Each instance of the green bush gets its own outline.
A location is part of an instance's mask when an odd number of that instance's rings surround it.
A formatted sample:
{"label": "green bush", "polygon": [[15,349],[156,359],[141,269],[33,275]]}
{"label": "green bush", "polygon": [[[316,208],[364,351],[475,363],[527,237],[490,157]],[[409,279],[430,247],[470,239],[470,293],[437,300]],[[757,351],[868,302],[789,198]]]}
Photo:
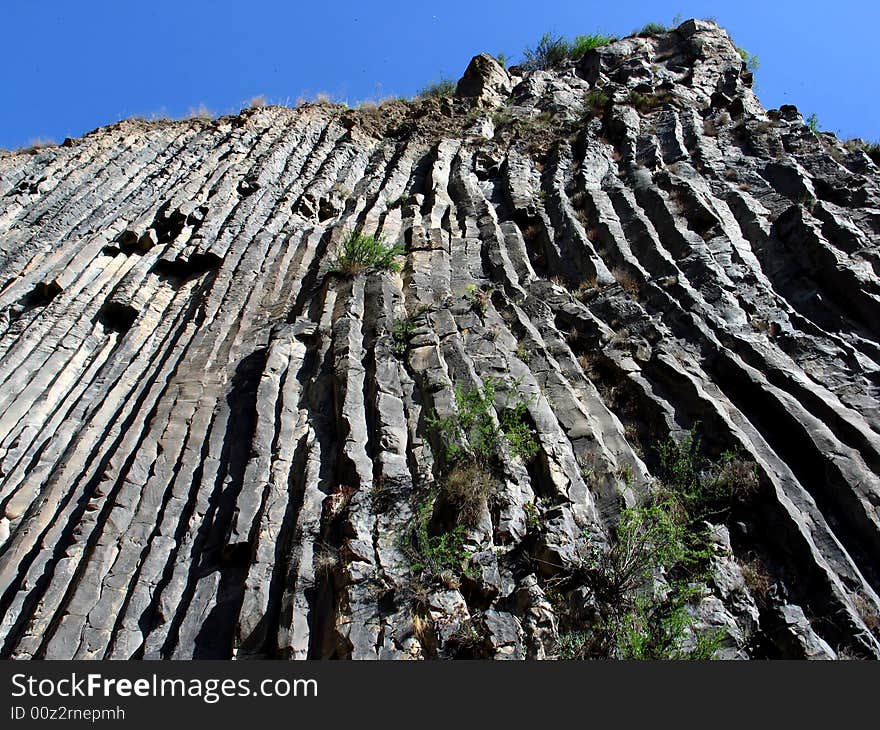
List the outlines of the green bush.
{"label": "green bush", "polygon": [[[579,658],[662,659],[686,659],[709,658],[723,637],[698,637],[695,647],[685,650],[685,640],[694,620],[687,610],[687,604],[699,595],[698,584],[706,579],[705,569],[710,553],[705,530],[685,513],[675,501],[661,497],[623,511],[610,546],[596,549],[588,561],[587,580],[598,601],[600,617],[588,631],[567,632],[561,638],[559,652]],[[653,582],[662,575],[666,585],[658,591]]]}
{"label": "green bush", "polygon": [[457,85],[455,81],[447,78],[442,78],[438,81],[432,82],[421,89],[418,95],[422,97],[432,97],[439,98],[450,97],[454,95],[456,90]]}
{"label": "green bush", "polygon": [[806,118],[806,122],[809,129],[813,134],[818,134],[820,130],[819,125],[820,123],[817,114],[812,113]]}
{"label": "green bush", "polygon": [[523,52],[524,59],[522,66],[529,70],[548,69],[559,65],[568,60],[577,60],[590,50],[606,45],[617,39],[613,36],[607,36],[603,34],[577,35],[572,42],[561,36],[555,36],[550,33],[545,33],[534,48],[527,47]]}
{"label": "green bush", "polygon": [[660,444],[657,450],[660,462],[658,470],[666,494],[680,505],[682,510],[697,520],[709,519],[726,513],[735,505],[748,503],[756,494],[759,484],[754,464],[746,461],[732,452],[723,452],[717,461],[713,462],[701,455],[701,441],[695,429],[691,429],[679,444],[670,438]]}
{"label": "green bush", "polygon": [[400,271],[400,266],[394,259],[405,253],[405,249],[399,245],[390,246],[377,237],[352,231],[342,242],[330,266],[330,272],[346,277],[354,277],[361,273],[367,273],[373,271]]}
{"label": "green bush", "polygon": [[393,341],[392,350],[396,356],[401,357],[405,355],[409,348],[409,341],[417,326],[409,319],[399,320],[394,324],[392,332]]}
{"label": "green bush", "polygon": [[668,32],[668,27],[660,23],[649,22],[640,29],[633,32],[633,35],[641,37],[653,37]]}
{"label": "green bush", "polygon": [[678,591],[672,593],[672,598],[660,602],[643,599],[637,600],[632,608],[621,619],[617,642],[618,658],[626,660],[710,660],[724,638],[724,632],[695,633],[695,645],[687,650],[683,646],[683,641],[695,621],[687,610],[687,592]]}
{"label": "green bush", "polygon": [[[688,606],[701,596],[701,585],[710,579],[709,566],[711,548],[704,520],[729,510],[737,501],[751,498],[759,483],[754,465],[727,451],[714,463],[701,455],[699,438],[693,429],[679,442],[669,439],[658,446],[660,486],[647,502],[624,510],[608,546],[593,545],[591,555],[559,582],[575,587],[586,582],[596,599],[598,615],[587,628],[575,625],[560,634],[557,649],[564,658],[680,659],[705,659],[713,657],[724,637],[724,632],[695,632]],[[660,589],[654,583],[660,578],[665,582]]]}
{"label": "green bush", "polygon": [[473,570],[468,564],[471,556],[465,547],[466,537],[466,528],[460,525],[442,534],[431,534],[431,524],[435,495],[431,494],[418,509],[413,522],[408,530],[403,533],[398,541],[398,545],[408,562],[409,569],[419,580],[429,583],[443,581],[447,575],[459,576],[472,574]]}
{"label": "green bush", "polygon": [[445,443],[445,459],[451,463],[466,459],[472,459],[490,462],[504,439],[512,453],[528,463],[538,452],[538,445],[525,420],[528,404],[520,400],[510,404],[509,397],[499,417],[500,426],[494,421],[496,380],[487,379],[483,386],[466,391],[459,387],[455,392],[457,413],[450,418],[440,419],[435,412],[428,414],[426,421],[429,427],[435,430]]}
{"label": "green bush", "polygon": [[569,57],[574,60],[581,58],[589,51],[609,44],[616,40],[616,36],[607,36],[603,34],[591,34],[587,35],[577,35],[570,46]]}
{"label": "green bush", "polygon": [[529,70],[547,69],[559,65],[569,57],[570,45],[562,36],[554,36],[546,32],[541,38],[535,48],[525,48],[523,52],[524,60],[522,66]]}
{"label": "green bush", "polygon": [[760,66],[760,62],[758,56],[750,53],[745,49],[741,47],[737,47],[737,51],[745,63],[748,70],[753,73],[757,71]]}
{"label": "green bush", "polygon": [[610,100],[609,95],[603,89],[593,89],[585,95],[585,106],[592,108],[605,108]]}

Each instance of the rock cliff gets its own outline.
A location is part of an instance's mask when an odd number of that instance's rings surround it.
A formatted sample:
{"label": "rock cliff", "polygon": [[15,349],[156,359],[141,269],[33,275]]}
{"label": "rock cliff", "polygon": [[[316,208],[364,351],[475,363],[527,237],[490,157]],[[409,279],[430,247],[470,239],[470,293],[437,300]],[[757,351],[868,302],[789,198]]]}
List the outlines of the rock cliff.
{"label": "rock cliff", "polygon": [[[577,653],[597,622],[596,561],[620,540],[622,519],[668,481],[668,446],[699,444],[698,478],[712,464],[737,465],[748,496],[699,516],[703,566],[687,599],[680,644],[711,633],[716,657],[877,658],[880,653],[880,173],[867,154],[810,129],[793,106],[765,112],[752,91],[752,76],[725,31],[710,23],[690,21],[667,33],[618,40],[551,70],[505,69],[487,54],[474,58],[452,97],[393,101],[351,109],[327,103],[257,108],[214,120],[124,121],[54,147],[0,157],[0,656],[15,658],[549,658]],[[352,230],[405,246],[399,268],[338,276],[330,264]],[[489,457],[456,471],[447,446],[468,433],[451,428],[475,392],[493,434]],[[468,521],[456,518],[455,482],[472,496]],[[650,566],[654,594],[670,579],[660,563]],[[516,449],[508,415],[534,449]]]}

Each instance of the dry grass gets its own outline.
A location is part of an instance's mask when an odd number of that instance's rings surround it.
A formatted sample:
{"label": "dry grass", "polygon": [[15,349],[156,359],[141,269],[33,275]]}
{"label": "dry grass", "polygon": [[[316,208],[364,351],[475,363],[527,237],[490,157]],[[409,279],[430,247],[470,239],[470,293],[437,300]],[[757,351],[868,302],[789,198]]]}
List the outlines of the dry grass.
{"label": "dry grass", "polygon": [[722,490],[729,497],[731,501],[740,504],[749,504],[759,492],[760,483],[754,462],[732,457],[724,463],[715,480],[716,487]]}
{"label": "dry grass", "polygon": [[27,154],[31,154],[43,149],[57,144],[54,140],[47,138],[38,138],[31,139],[28,145],[17,149],[15,153]]}
{"label": "dry grass", "polygon": [[640,291],[640,286],[638,281],[631,273],[628,269],[618,267],[612,270],[612,274],[623,290],[632,296],[638,298]]}
{"label": "dry grass", "polygon": [[880,615],[872,603],[861,593],[857,593],[854,597],[853,602],[856,610],[868,629],[876,635],[880,636]]}
{"label": "dry grass", "polygon": [[315,554],[313,560],[313,568],[314,572],[317,577],[324,577],[332,573],[340,565],[340,556],[337,548],[326,545],[321,545]]}
{"label": "dry grass", "polygon": [[475,461],[470,461],[457,464],[449,471],[443,483],[443,495],[458,508],[458,517],[459,523],[468,526],[475,526],[488,505],[488,501],[497,488],[497,481],[489,471],[481,464]]}
{"label": "dry grass", "polygon": [[745,584],[752,596],[759,605],[767,605],[772,584],[772,579],[765,565],[759,558],[756,556],[742,562],[741,567]]}
{"label": "dry grass", "polygon": [[574,297],[582,301],[587,295],[598,287],[598,278],[594,275],[584,279],[579,285],[574,294]]}
{"label": "dry grass", "polygon": [[249,100],[247,106],[249,109],[253,109],[260,108],[266,106],[266,97],[262,94],[253,97]]}
{"label": "dry grass", "polygon": [[305,95],[298,96],[295,102],[295,106],[298,107],[308,104],[325,105],[335,105],[332,96],[326,92],[322,91],[317,93],[312,97]]}
{"label": "dry grass", "polygon": [[631,334],[628,328],[624,327],[613,334],[610,340],[610,345],[621,348],[630,344]]}
{"label": "dry grass", "polygon": [[328,518],[334,519],[343,513],[350,503],[355,492],[355,488],[347,486],[339,486],[336,491],[331,494],[328,498]]}
{"label": "dry grass", "polygon": [[589,377],[593,371],[596,357],[593,353],[586,353],[578,356],[578,362],[584,373]]}
{"label": "dry grass", "polygon": [[540,234],[541,228],[538,224],[534,223],[525,227],[522,231],[522,235],[525,241],[528,242],[534,241]]}
{"label": "dry grass", "polygon": [[582,209],[586,201],[586,192],[582,190],[578,191],[571,196],[570,201],[572,205],[575,209]]}
{"label": "dry grass", "polygon": [[197,107],[190,107],[184,119],[197,119],[206,121],[213,120],[216,116],[215,112],[209,109],[204,103],[200,103]]}

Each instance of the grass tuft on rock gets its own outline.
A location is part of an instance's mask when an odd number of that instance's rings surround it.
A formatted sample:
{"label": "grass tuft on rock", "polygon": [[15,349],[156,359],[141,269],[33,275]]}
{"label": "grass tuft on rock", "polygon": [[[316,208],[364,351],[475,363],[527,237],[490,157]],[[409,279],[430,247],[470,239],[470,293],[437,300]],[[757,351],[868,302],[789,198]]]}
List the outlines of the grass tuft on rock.
{"label": "grass tuft on rock", "polygon": [[395,259],[406,252],[401,245],[389,245],[380,238],[355,231],[351,231],[342,242],[330,266],[330,272],[347,278],[352,278],[362,273],[369,273],[375,271],[389,271],[396,272],[400,270],[400,265]]}

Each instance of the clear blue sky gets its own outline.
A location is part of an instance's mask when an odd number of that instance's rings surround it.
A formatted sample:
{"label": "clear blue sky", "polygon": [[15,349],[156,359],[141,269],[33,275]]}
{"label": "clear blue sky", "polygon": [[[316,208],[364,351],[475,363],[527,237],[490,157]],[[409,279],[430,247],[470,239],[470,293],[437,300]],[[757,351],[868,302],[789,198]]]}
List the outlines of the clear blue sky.
{"label": "clear blue sky", "polygon": [[600,30],[622,36],[649,21],[671,23],[673,17],[716,17],[738,44],[759,55],[758,94],[767,108],[794,102],[804,114],[818,113],[821,127],[845,137],[880,138],[877,49],[880,14],[879,0],[842,0],[832,3],[809,0],[767,0],[651,2],[647,0],[538,0],[410,2],[239,0],[4,0],[0,9],[0,27],[4,27],[0,76],[0,148],[15,148],[39,138],[59,141],[131,115],[181,116],[202,105],[219,114],[236,111],[252,97],[263,94],[270,103],[294,103],[297,98],[323,92],[348,103],[394,95],[414,95],[425,83],[443,76],[458,78],[472,56],[482,51],[505,53],[512,62],[547,29],[569,36]]}

